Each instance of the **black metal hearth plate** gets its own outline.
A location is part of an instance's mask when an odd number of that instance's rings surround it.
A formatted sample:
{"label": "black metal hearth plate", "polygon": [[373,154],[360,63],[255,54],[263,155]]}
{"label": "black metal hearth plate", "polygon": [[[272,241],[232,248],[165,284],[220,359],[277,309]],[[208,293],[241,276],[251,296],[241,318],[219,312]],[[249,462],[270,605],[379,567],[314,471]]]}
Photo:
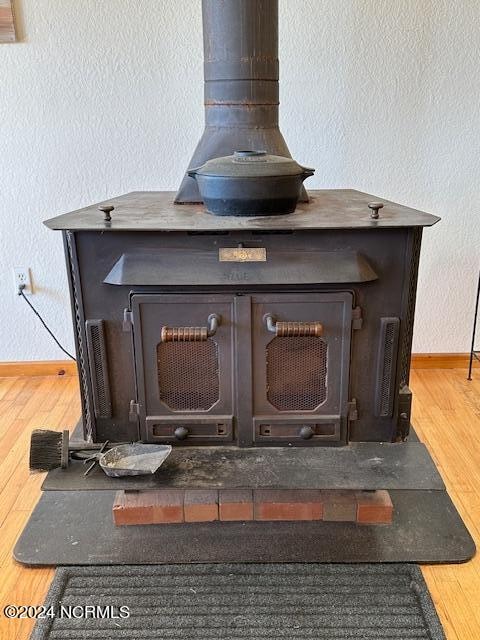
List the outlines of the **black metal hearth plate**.
{"label": "black metal hearth plate", "polygon": [[138,490],[156,489],[164,487],[189,488],[282,488],[391,490],[400,489],[444,490],[444,484],[425,446],[417,441],[398,444],[358,443],[343,447],[285,448],[190,447],[186,448],[175,448],[170,456],[155,475],[142,477],[110,478],[98,467],[85,478],[85,466],[80,462],[73,462],[66,470],[58,469],[49,472],[42,486],[43,491],[63,491],[125,489]]}
{"label": "black metal hearth plate", "polygon": [[468,561],[475,554],[475,545],[446,491],[391,491],[394,508],[394,524],[375,526],[336,522],[263,522],[229,523],[224,522],[115,527],[112,517],[113,492],[66,492],[44,492],[14,550],[14,558],[22,564],[34,566],[244,562],[382,563],[387,562],[442,563],[458,563]]}

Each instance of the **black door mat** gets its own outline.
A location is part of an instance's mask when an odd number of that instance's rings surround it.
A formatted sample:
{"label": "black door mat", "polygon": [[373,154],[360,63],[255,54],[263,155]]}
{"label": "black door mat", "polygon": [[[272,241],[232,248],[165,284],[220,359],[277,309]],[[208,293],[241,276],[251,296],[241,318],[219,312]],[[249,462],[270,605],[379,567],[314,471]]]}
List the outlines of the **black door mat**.
{"label": "black door mat", "polygon": [[115,492],[107,491],[86,492],[50,491],[43,493],[14,549],[14,558],[21,563],[33,566],[89,565],[124,565],[214,562],[314,562],[333,563],[372,562],[455,563],[468,561],[475,553],[474,543],[447,493],[443,491],[390,491],[394,508],[393,525],[359,525],[347,522],[222,522],[116,527],[113,522],[112,509]]}
{"label": "black door mat", "polygon": [[[57,616],[39,620],[30,640],[80,640],[84,638],[107,640],[122,638],[176,640],[237,640],[248,638],[257,640],[358,639],[444,640],[445,636],[420,569],[416,565],[219,564],[215,565],[168,565],[153,567],[126,566],[122,567],[61,567],[57,571],[45,603]],[[81,618],[82,608],[88,605],[98,608]],[[69,617],[74,610],[79,617]],[[107,610],[109,618],[100,617]]]}

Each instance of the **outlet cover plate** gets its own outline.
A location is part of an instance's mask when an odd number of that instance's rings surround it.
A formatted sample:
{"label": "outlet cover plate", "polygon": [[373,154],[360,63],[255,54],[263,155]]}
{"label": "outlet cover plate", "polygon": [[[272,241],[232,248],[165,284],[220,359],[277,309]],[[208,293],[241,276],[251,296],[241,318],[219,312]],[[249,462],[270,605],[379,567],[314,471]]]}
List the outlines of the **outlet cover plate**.
{"label": "outlet cover plate", "polygon": [[18,289],[21,284],[26,285],[22,292],[26,295],[33,295],[33,290],[30,269],[25,267],[13,267],[14,293],[18,296]]}

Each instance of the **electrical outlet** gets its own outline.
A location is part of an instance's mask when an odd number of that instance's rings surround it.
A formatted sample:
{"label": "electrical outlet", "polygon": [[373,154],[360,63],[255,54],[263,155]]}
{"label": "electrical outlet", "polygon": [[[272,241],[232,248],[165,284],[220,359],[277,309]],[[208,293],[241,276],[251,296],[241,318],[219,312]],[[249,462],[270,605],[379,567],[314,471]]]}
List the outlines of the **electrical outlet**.
{"label": "electrical outlet", "polygon": [[14,291],[15,295],[18,295],[20,286],[25,285],[23,292],[26,295],[32,295],[33,293],[32,283],[31,276],[29,268],[21,267],[13,267]]}

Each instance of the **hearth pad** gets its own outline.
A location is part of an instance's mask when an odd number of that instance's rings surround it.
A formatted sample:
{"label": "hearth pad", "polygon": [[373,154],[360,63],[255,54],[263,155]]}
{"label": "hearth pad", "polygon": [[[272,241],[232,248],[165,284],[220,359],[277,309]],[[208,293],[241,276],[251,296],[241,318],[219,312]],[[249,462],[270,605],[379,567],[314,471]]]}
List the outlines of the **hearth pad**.
{"label": "hearth pad", "polygon": [[373,526],[339,522],[266,522],[228,523],[224,522],[117,527],[113,524],[112,508],[115,492],[107,491],[88,492],[50,491],[43,494],[14,550],[14,558],[22,564],[34,566],[80,565],[251,562],[366,563],[404,562],[427,563],[458,563],[468,561],[475,554],[475,545],[446,491],[397,491],[390,492],[394,507],[393,525]]}

